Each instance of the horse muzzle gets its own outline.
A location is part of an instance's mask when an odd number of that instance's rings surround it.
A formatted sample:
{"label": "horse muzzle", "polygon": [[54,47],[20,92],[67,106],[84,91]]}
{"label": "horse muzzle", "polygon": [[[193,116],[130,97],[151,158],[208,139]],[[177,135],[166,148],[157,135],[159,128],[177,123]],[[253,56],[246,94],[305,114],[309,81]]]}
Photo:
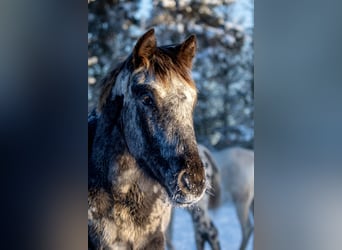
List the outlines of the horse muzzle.
{"label": "horse muzzle", "polygon": [[188,206],[199,201],[202,197],[204,194],[206,186],[206,181],[204,169],[198,173],[195,173],[184,170],[179,173],[177,180],[177,191],[175,195],[173,196],[173,200],[177,205],[182,206]]}

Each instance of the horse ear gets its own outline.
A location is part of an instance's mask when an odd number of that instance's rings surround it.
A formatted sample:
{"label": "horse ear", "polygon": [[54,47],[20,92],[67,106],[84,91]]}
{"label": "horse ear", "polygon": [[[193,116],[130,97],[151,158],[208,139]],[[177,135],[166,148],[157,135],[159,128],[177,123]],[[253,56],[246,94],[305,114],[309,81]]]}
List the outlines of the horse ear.
{"label": "horse ear", "polygon": [[182,62],[189,68],[193,67],[192,66],[192,59],[194,58],[196,51],[197,44],[195,35],[192,35],[186,39],[180,46],[180,48],[178,54],[178,60]]}
{"label": "horse ear", "polygon": [[140,38],[135,46],[133,53],[133,63],[135,67],[138,67],[142,65],[148,66],[148,64],[149,60],[155,51],[157,45],[156,42],[155,34],[154,29],[151,29],[148,31]]}

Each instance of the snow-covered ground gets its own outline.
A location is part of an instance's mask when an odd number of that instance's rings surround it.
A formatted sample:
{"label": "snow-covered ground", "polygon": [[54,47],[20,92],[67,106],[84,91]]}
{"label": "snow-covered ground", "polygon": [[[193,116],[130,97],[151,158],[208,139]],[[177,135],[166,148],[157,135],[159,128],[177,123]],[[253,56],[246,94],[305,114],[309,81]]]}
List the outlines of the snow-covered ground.
{"label": "snow-covered ground", "polygon": [[[219,231],[219,237],[221,245],[222,250],[238,250],[241,240],[241,235],[240,226],[236,214],[235,209],[230,202],[224,202],[218,209],[214,211],[210,211],[210,215],[214,223]],[[190,215],[185,209],[176,208],[174,215],[173,229],[174,227],[173,236],[173,244],[176,250],[196,250],[194,234],[193,227]],[[253,250],[254,233],[251,234],[248,245],[247,250]],[[210,246],[206,244],[205,250],[210,250]]]}

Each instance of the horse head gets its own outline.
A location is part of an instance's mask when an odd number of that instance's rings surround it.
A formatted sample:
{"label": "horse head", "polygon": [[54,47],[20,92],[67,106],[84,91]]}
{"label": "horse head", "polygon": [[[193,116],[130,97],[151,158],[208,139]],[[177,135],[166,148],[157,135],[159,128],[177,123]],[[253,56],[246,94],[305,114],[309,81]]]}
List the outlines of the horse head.
{"label": "horse head", "polygon": [[128,151],[132,155],[143,172],[157,181],[164,187],[171,201],[177,206],[186,206],[198,201],[204,193],[206,184],[205,171],[198,152],[193,123],[193,113],[197,98],[197,91],[194,82],[191,77],[192,60],[196,50],[196,36],[191,36],[180,44],[158,47],[153,28],[139,39],[132,53],[115,73],[115,82],[110,90],[104,90],[101,98],[112,101],[118,98],[122,98],[122,103],[119,118],[121,133]]}

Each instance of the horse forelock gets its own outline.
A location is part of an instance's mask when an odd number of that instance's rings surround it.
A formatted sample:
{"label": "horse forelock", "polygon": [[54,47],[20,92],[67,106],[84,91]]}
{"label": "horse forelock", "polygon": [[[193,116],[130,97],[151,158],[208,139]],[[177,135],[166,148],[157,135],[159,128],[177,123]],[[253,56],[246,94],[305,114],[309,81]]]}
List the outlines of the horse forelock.
{"label": "horse forelock", "polygon": [[191,69],[181,60],[176,56],[177,51],[173,48],[169,46],[161,46],[163,47],[158,47],[148,61],[137,68],[134,68],[133,75],[140,75],[147,74],[147,78],[143,78],[142,81],[138,81],[138,83],[147,83],[148,79],[152,79],[159,84],[165,89],[169,89],[173,87],[173,84],[175,79],[179,80],[193,89],[196,90],[195,84],[191,76]]}
{"label": "horse forelock", "polygon": [[175,76],[182,80],[191,87],[195,89],[195,84],[191,76],[191,69],[181,60],[176,56],[177,53],[176,48],[168,46],[161,46],[163,47],[158,47],[153,56],[150,62],[149,73],[155,75],[158,81],[159,81],[165,85],[165,87],[172,87],[172,80]]}
{"label": "horse forelock", "polygon": [[132,54],[124,61],[112,70],[103,80],[100,86],[100,95],[98,103],[98,111],[101,111],[111,94],[114,86],[120,73],[125,70],[129,73],[133,75],[137,75],[143,72],[154,78],[166,88],[172,88],[173,79],[176,77],[192,88],[196,90],[195,84],[191,76],[191,68],[189,68],[185,61],[180,60],[177,56],[177,46],[162,46],[157,48],[151,57],[150,60],[146,61],[143,65],[137,68],[134,68]]}

